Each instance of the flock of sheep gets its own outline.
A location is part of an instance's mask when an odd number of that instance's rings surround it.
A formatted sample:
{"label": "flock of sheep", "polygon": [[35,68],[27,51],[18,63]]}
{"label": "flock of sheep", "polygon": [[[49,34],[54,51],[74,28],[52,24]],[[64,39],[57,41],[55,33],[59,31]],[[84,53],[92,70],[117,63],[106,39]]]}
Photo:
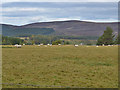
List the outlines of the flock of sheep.
{"label": "flock of sheep", "polygon": [[[21,48],[23,46],[21,45],[15,44],[14,46],[18,48]],[[52,44],[49,44],[45,45],[45,47],[50,46],[52,46]],[[75,43],[74,47],[78,47],[80,45],[76,44]],[[37,46],[42,46],[44,44],[40,44]],[[61,44],[58,44],[58,46],[61,46]],[[106,45],[109,46],[114,46],[112,45]],[[104,44],[101,46],[106,46]],[[98,47],[100,46],[95,46]],[[23,45],[25,45],[24,43]],[[89,47],[88,45],[87,47]]]}
{"label": "flock of sheep", "polygon": [[[14,46],[18,48],[21,48],[23,46],[21,45],[15,44]],[[80,46],[76,44],[73,46],[77,47]],[[42,46],[44,44],[40,44],[37,46]],[[52,46],[52,44],[47,44],[48,46]],[[61,46],[61,44],[58,44],[58,46]],[[24,43],[23,45],[25,45]]]}

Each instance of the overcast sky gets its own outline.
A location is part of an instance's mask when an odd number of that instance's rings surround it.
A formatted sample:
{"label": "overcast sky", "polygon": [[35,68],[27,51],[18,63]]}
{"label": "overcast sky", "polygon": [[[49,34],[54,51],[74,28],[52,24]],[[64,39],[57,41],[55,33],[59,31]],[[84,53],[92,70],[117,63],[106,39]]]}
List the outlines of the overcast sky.
{"label": "overcast sky", "polygon": [[120,0],[0,0],[4,3],[11,2],[118,2]]}
{"label": "overcast sky", "polygon": [[[96,0],[84,0],[84,2],[78,2],[81,0],[74,0],[74,2],[72,2],[73,0],[70,2],[64,2],[67,1],[69,0],[63,0],[65,1],[63,2],[57,2],[57,0],[50,0],[54,2],[47,2],[49,0],[43,0],[46,1],[46,2],[42,2],[42,0],[38,1],[40,0],[3,0],[1,4],[2,4],[2,18],[1,23],[17,25],[22,25],[30,23],[39,22],[59,21],[70,20],[81,20],[86,21],[103,22],[114,22],[118,21],[118,0],[101,0],[101,2],[97,2]],[[107,2],[108,1],[110,2]],[[113,1],[115,2],[112,2]]]}

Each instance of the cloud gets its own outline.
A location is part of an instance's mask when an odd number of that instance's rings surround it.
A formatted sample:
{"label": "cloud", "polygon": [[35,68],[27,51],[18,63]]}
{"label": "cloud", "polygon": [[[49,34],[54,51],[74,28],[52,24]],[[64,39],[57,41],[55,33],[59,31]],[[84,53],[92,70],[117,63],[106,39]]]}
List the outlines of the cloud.
{"label": "cloud", "polygon": [[80,20],[80,17],[74,17],[62,18],[51,17],[43,16],[38,16],[36,17],[31,17],[30,22],[46,22],[55,21],[59,21],[72,20]]}
{"label": "cloud", "polygon": [[5,12],[14,12],[27,11],[32,11],[30,12],[35,11],[41,11],[42,12],[47,11],[43,8],[31,8],[33,7],[29,8],[19,8],[13,7],[15,8],[3,8],[2,11]]}
{"label": "cloud", "polygon": [[118,22],[118,20],[110,18],[111,19],[97,19],[93,20],[87,19],[89,20],[84,19],[83,21],[84,21],[97,22],[101,23],[105,22],[103,23],[112,22]]}
{"label": "cloud", "polygon": [[30,23],[39,22],[59,21],[70,20],[84,20],[100,22],[105,21],[103,22],[117,21],[118,17],[118,10],[117,3],[83,3],[65,3],[67,2],[61,3],[44,3],[46,2],[39,3],[21,2],[23,3],[19,2],[20,3],[4,3],[3,5],[3,9],[2,13],[3,15],[3,19],[2,23],[5,23],[17,25],[21,25]]}
{"label": "cloud", "polygon": [[[53,17],[52,19],[52,17],[42,16],[38,16],[36,17],[10,17],[12,18],[7,17],[3,17],[2,20],[3,21],[0,20],[1,21],[0,23],[3,23],[4,21],[4,24],[8,24],[17,25],[23,25],[31,23],[40,22],[47,22],[56,21],[60,21],[73,20],[80,20],[80,17],[76,17],[62,18],[57,18]],[[14,22],[14,23],[13,24],[13,22]]]}
{"label": "cloud", "polygon": [[[28,12],[30,11],[30,12],[34,11],[45,12],[51,12],[58,11],[63,9],[64,10],[65,9],[71,11],[75,10],[76,11],[83,11],[88,9],[89,8],[87,7],[83,7],[79,6],[80,7],[65,8],[64,9],[62,8],[57,7],[59,8],[51,8],[47,7],[49,8],[39,7],[12,7],[2,8],[1,10],[4,12],[25,12],[23,11]],[[107,8],[101,7],[102,8],[96,7],[97,8],[91,7],[89,7],[90,8],[95,10],[93,11],[98,11],[99,8],[99,11],[104,11],[111,10],[114,11],[112,10],[117,10],[117,7],[111,7]],[[89,11],[91,11],[90,9]]]}
{"label": "cloud", "polygon": [[2,3],[15,2],[119,2],[119,0],[2,0]]}
{"label": "cloud", "polygon": [[[80,17],[76,17],[62,18],[51,18],[44,16],[39,16],[37,17],[14,17],[8,18],[10,17],[5,17],[1,18],[3,19],[3,22],[0,20],[1,22],[0,23],[3,23],[4,22],[4,24],[9,24],[16,25],[20,26],[18,25],[23,25],[31,23],[40,22],[44,22],[59,21],[74,20],[88,21],[93,22],[100,22],[98,23],[105,22],[103,23],[108,22],[117,22],[118,20],[110,18],[111,19],[87,19]],[[12,23],[13,22],[15,23]]]}
{"label": "cloud", "polygon": [[24,7],[26,8],[23,7],[19,8],[21,7],[12,8],[14,7],[10,8],[3,8],[3,16],[12,17],[26,17],[30,16],[29,17],[33,16],[37,17],[35,16],[45,16],[54,17],[63,18],[70,17],[74,17],[79,16],[88,18],[87,17],[93,18],[91,17],[98,18],[103,18],[103,17],[105,18],[110,17],[108,16],[115,18],[113,17],[117,15],[117,8],[115,7],[103,8],[105,7],[95,7],[97,8],[93,7],[72,7],[72,6],[68,8],[44,8],[45,7],[41,8],[43,7],[38,8],[40,7],[35,8],[31,6],[32,7],[26,7],[28,8]]}
{"label": "cloud", "polygon": [[118,5],[118,3],[116,2],[88,2],[90,3],[84,2],[78,2],[80,3],[76,2],[13,2],[9,3],[3,3],[2,6],[4,8],[8,8],[6,7],[11,8],[20,8],[18,7],[23,8],[23,7],[26,8],[32,8],[30,7],[35,8],[67,8],[74,7],[72,8],[77,7],[82,7],[80,8],[85,7],[89,7],[94,8],[98,7],[102,8],[102,7],[106,8],[117,7]]}

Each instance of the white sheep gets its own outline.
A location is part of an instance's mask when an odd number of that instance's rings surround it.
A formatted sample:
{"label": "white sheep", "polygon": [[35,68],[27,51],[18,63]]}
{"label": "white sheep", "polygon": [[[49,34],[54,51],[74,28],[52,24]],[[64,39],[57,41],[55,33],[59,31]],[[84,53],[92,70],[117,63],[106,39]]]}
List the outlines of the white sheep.
{"label": "white sheep", "polygon": [[39,45],[44,45],[42,43]]}
{"label": "white sheep", "polygon": [[20,48],[23,46],[21,45],[16,44],[15,46],[14,44],[15,47]]}
{"label": "white sheep", "polygon": [[62,44],[57,44],[60,46]]}
{"label": "white sheep", "polygon": [[73,46],[78,47],[80,45],[75,45]]}
{"label": "white sheep", "polygon": [[95,46],[98,47],[100,46]]}

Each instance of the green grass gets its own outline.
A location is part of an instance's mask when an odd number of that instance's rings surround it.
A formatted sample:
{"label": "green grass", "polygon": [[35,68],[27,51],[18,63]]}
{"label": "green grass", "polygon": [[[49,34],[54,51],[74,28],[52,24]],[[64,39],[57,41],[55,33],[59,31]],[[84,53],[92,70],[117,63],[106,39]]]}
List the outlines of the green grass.
{"label": "green grass", "polygon": [[[25,84],[31,84],[30,86],[22,85],[3,85],[3,88],[34,88],[55,87],[53,88],[58,87],[60,86],[68,88],[72,87],[89,88],[117,88],[118,86],[118,46],[102,47],[88,46],[90,47],[82,46],[77,47],[71,46],[51,46],[53,47],[48,46],[48,47],[43,46],[37,47],[39,46],[24,46],[21,48],[4,48],[2,49],[3,57],[2,55],[3,61],[3,77],[2,79],[3,83]],[[40,86],[31,86],[33,85],[42,85]]]}
{"label": "green grass", "polygon": [[6,46],[2,46],[2,48],[16,48],[14,47]]}

